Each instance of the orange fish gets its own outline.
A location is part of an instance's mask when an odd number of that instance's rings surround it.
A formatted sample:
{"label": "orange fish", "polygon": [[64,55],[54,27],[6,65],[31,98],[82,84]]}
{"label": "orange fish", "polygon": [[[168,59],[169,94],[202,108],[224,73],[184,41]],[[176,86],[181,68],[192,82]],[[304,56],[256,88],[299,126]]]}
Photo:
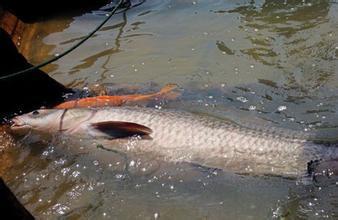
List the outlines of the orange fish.
{"label": "orange fish", "polygon": [[131,95],[111,96],[100,96],[84,98],[76,100],[69,101],[59,104],[53,108],[59,109],[82,108],[94,107],[115,106],[120,106],[128,102],[132,102],[147,101],[153,99],[162,97],[168,99],[175,99],[179,94],[173,91],[178,86],[174,84],[168,84],[159,91],[160,92],[149,94],[135,94]]}

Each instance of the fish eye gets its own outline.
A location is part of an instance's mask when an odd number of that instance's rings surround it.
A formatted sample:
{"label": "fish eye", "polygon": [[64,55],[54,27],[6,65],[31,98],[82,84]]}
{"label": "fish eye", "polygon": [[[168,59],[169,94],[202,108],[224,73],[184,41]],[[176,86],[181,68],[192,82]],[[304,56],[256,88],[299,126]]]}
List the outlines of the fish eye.
{"label": "fish eye", "polygon": [[39,115],[39,111],[36,110],[32,112],[32,115]]}

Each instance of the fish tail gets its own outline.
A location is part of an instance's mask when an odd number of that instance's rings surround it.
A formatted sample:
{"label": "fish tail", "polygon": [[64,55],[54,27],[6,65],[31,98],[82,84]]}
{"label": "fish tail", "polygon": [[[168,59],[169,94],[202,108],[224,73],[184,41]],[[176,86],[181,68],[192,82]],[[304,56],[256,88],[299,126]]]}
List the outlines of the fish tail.
{"label": "fish tail", "polygon": [[158,93],[158,97],[159,96],[167,100],[175,100],[179,95],[180,97],[181,93],[177,91],[174,90],[178,88],[179,87],[175,84],[167,84],[166,86],[161,89]]}
{"label": "fish tail", "polygon": [[130,103],[131,102],[137,102],[148,101],[152,99],[161,98],[168,100],[174,100],[181,94],[175,91],[174,91],[177,87],[177,85],[175,84],[168,84],[162,88],[159,92],[150,94],[138,95],[130,95],[125,97],[125,101]]}
{"label": "fish tail", "polygon": [[168,93],[172,91],[178,87],[176,84],[168,84],[164,86],[157,94],[162,95]]}

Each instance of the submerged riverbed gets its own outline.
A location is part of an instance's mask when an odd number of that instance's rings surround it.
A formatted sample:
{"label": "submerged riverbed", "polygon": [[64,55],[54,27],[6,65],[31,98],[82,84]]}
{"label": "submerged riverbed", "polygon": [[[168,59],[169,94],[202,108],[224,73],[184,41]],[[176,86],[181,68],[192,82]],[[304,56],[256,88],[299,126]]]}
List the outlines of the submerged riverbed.
{"label": "submerged riverbed", "polygon": [[[338,49],[338,4],[334,1],[213,1],[153,0],[115,16],[95,36],[69,55],[45,69],[53,77],[67,86],[79,89],[104,85],[111,94],[155,91],[169,82],[180,86],[181,97],[174,101],[161,101],[149,103],[150,107],[180,109],[232,120],[242,125],[262,128],[277,127],[316,133],[324,138],[337,134],[338,80],[337,63]],[[168,164],[146,156],[125,158],[113,152],[92,154],[75,154],[69,149],[79,147],[79,143],[63,142],[57,138],[50,143],[27,137],[24,141],[14,141],[14,147],[6,150],[0,157],[1,172],[15,194],[34,215],[46,219],[56,219],[62,217],[73,219],[242,219],[335,219],[338,214],[338,196],[335,178],[321,180],[316,185],[306,178],[288,179],[280,177],[243,176],[189,164]],[[56,56],[82,38],[106,16],[105,8],[77,16],[69,15],[31,25],[37,30],[26,55],[31,62],[36,64],[51,56]]]}

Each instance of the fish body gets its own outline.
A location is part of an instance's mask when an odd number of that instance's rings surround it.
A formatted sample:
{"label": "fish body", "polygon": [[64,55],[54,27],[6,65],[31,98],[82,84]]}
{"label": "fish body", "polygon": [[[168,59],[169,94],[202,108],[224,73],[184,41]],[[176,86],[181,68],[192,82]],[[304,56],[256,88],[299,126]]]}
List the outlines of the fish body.
{"label": "fish body", "polygon": [[12,127],[13,132],[25,132],[29,130],[44,133],[54,134],[59,132],[67,136],[100,140],[104,140],[104,147],[125,152],[139,152],[157,155],[167,161],[180,162],[189,162],[239,173],[268,174],[288,176],[293,176],[304,174],[306,170],[306,165],[309,161],[319,159],[337,159],[338,151],[335,145],[327,145],[317,144],[302,138],[275,133],[263,132],[245,128],[231,122],[185,112],[152,109],[148,108],[122,107],[118,108],[108,107],[109,108],[59,110],[53,109],[40,110],[14,118],[14,123]]}

